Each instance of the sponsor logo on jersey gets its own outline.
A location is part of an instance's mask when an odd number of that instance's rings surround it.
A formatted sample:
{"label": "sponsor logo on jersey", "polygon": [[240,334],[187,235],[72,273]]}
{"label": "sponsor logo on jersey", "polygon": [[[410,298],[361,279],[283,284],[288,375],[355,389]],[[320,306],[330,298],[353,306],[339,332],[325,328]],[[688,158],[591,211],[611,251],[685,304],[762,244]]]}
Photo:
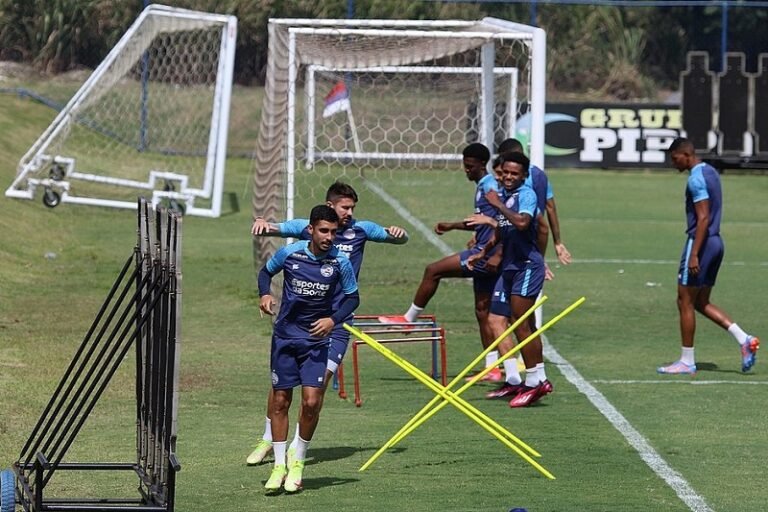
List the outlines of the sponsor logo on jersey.
{"label": "sponsor logo on jersey", "polygon": [[291,286],[293,290],[297,295],[306,296],[312,296],[325,297],[330,289],[332,287],[328,284],[294,278],[291,281]]}

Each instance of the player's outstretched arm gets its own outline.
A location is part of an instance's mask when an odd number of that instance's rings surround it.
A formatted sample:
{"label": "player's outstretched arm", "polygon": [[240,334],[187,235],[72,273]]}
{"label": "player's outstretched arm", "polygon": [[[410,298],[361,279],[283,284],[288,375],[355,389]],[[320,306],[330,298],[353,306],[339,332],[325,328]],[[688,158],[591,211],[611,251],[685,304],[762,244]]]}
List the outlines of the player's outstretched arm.
{"label": "player's outstretched arm", "polygon": [[409,240],[409,236],[406,230],[398,226],[393,225],[384,229],[387,233],[387,239],[385,242],[399,245],[404,244]]}
{"label": "player's outstretched arm", "polygon": [[299,238],[302,232],[310,222],[306,219],[295,219],[278,223],[271,223],[267,221],[262,217],[257,217],[252,225],[251,232],[253,236],[276,236],[284,238],[291,238],[289,237]]}
{"label": "player's outstretched arm", "polygon": [[562,242],[561,238],[558,214],[554,197],[547,199],[546,203],[547,217],[549,221],[553,241],[558,259],[562,265],[566,265],[571,263],[571,254]]}
{"label": "player's outstretched arm", "polygon": [[475,229],[472,227],[467,225],[465,222],[461,221],[462,222],[440,222],[435,225],[434,230],[435,234],[441,235],[449,231],[456,230],[463,230],[467,231]]}

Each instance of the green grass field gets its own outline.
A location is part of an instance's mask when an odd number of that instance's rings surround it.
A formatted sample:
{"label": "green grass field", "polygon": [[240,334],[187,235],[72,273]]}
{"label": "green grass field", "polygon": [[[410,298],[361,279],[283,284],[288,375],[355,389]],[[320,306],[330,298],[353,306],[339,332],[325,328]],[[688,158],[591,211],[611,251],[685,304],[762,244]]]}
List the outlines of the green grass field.
{"label": "green grass field", "polygon": [[[453,408],[449,406],[363,473],[357,469],[432,396],[431,392],[372,351],[361,347],[364,405],[360,408],[329,393],[305,473],[305,491],[295,496],[265,496],[262,489],[270,466],[247,467],[244,461],[261,432],[268,385],[269,321],[259,318],[250,237],[249,160],[232,160],[227,168],[226,191],[235,201],[220,219],[184,219],[184,306],[178,453],[182,466],[177,487],[178,511],[321,510],[506,511],[515,506],[533,511],[762,511],[768,498],[765,482],[768,364],[762,357],[752,374],[741,375],[737,345],[727,333],[701,319],[697,339],[698,376],[660,379],[654,367],[680,356],[674,283],[684,227],[682,200],[685,178],[675,172],[551,171],[565,241],[576,260],[570,267],[553,267],[557,278],[546,285],[548,317],[583,295],[588,301],[547,333],[558,364],[546,366],[556,391],[535,407],[519,410],[482,398],[489,385],[469,389],[463,397],[541,452],[540,462],[558,478],[551,482]],[[0,468],[11,466],[135,241],[135,212],[64,204],[51,211],[36,201],[0,199]],[[722,176],[726,203],[723,230],[728,251],[713,298],[748,331],[768,336],[763,290],[768,289],[768,226],[765,222],[767,176]],[[442,254],[373,192],[359,176],[352,179],[361,196],[357,217],[408,227],[413,239],[404,247],[369,245],[361,277],[362,314],[400,313],[408,305],[425,265]],[[67,457],[71,461],[131,461],[134,452],[132,371],[130,358],[121,368]],[[426,226],[470,213],[472,188],[458,168],[450,173],[408,171],[407,181],[393,172],[375,181]],[[455,376],[480,350],[468,281],[444,282],[428,309],[447,330],[449,373]],[[0,96],[0,184],[4,190],[12,179],[16,163],[54,115],[45,107],[10,96]],[[51,488],[64,495],[134,495],[135,481],[90,473],[55,476]],[[425,369],[429,365],[426,345],[398,346],[397,352]],[[452,233],[442,239],[457,251],[468,236]],[[592,401],[607,400],[618,430]],[[644,447],[642,457],[622,433]]]}

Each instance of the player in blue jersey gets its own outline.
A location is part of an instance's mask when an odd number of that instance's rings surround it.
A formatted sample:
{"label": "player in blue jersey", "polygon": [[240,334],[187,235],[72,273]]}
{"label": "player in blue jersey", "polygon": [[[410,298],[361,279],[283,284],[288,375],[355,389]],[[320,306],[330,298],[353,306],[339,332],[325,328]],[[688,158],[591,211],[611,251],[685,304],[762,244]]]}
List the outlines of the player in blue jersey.
{"label": "player in blue jersey", "polygon": [[[502,253],[502,269],[499,294],[494,295],[491,306],[491,316],[516,319],[523,315],[534,303],[543,285],[545,277],[544,259],[539,248],[537,217],[537,197],[533,189],[524,183],[529,171],[530,162],[523,153],[514,152],[501,155],[501,172],[503,184],[503,192],[501,196],[493,190],[487,194],[488,200],[499,212],[494,233],[479,253],[471,256],[468,263],[471,267],[476,260],[480,260],[500,242],[503,246]],[[528,406],[552,391],[551,383],[547,380],[544,366],[541,339],[537,336],[521,350],[526,368],[526,380],[515,385],[514,393],[507,394],[512,397],[509,405],[514,408]],[[535,321],[531,318],[515,329],[515,335],[519,342],[529,337],[535,330]]]}
{"label": "player in blue jersey", "polygon": [[[271,372],[274,395],[270,413],[275,465],[264,488],[273,492],[283,487],[288,492],[295,492],[301,489],[306,451],[314,433],[322,406],[328,353],[328,338],[333,328],[354,312],[359,304],[357,283],[351,262],[333,244],[340,222],[334,209],[327,205],[318,205],[312,209],[308,225],[309,238],[283,247],[276,252],[259,272],[258,281],[261,311],[269,315],[274,315],[273,309],[275,302],[270,290],[272,277],[282,271],[284,276],[283,293],[280,310],[274,323],[271,350]],[[301,410],[299,420],[299,439],[294,460],[288,468],[286,462],[286,443],[288,431],[288,413],[292,400],[293,388],[300,385],[302,390]],[[344,296],[339,302],[336,298],[336,288],[341,288]]]}
{"label": "player in blue jersey", "polygon": [[658,367],[657,372],[664,374],[695,374],[694,340],[696,323],[695,315],[697,311],[729,332],[739,344],[741,356],[741,368],[743,372],[749,371],[755,363],[760,339],[745,332],[721,309],[709,300],[724,254],[724,246],[720,234],[720,226],[722,207],[722,195],[719,175],[713,167],[703,162],[696,156],[693,144],[686,138],[676,138],[668,150],[673,165],[679,172],[690,171],[685,192],[685,199],[687,222],[687,239],[683,249],[678,276],[678,305],[682,343],[682,352],[679,360],[667,366]]}
{"label": "player in blue jersey", "polygon": [[[493,233],[493,228],[486,225],[470,226],[464,221],[456,222],[439,222],[433,230],[440,235],[452,230],[461,230],[474,231],[474,245],[463,251],[451,255],[429,264],[426,268],[411,305],[404,315],[379,317],[379,322],[394,324],[406,324],[414,322],[437,291],[440,281],[445,278],[461,278],[472,277],[474,291],[475,313],[483,346],[487,347],[494,341],[493,334],[488,324],[488,315],[492,290],[498,275],[499,258],[494,251],[489,252],[486,257],[476,263],[473,269],[468,268],[466,262],[470,256],[479,252]],[[495,218],[496,210],[487,200],[486,196],[489,191],[498,191],[498,184],[494,176],[487,173],[487,164],[490,158],[490,153],[487,147],[479,143],[472,143],[463,150],[463,167],[468,180],[476,183],[474,203],[475,213]],[[501,372],[497,367],[493,371],[487,374],[485,380],[497,382],[503,380]],[[486,360],[486,366],[492,365],[495,361]]]}
{"label": "player in blue jersey", "polygon": [[[339,229],[334,240],[335,247],[350,259],[357,279],[362,265],[366,242],[371,242],[395,244],[405,244],[408,240],[408,234],[403,228],[393,225],[385,228],[374,222],[354,219],[353,215],[358,199],[356,191],[348,184],[336,181],[326,191],[326,204],[334,209],[339,217]],[[277,236],[288,238],[309,239],[308,219],[295,219],[279,223],[271,223],[260,217],[255,220],[251,233],[256,236]],[[341,363],[349,342],[349,333],[339,324],[331,333],[325,381],[325,389]],[[272,450],[271,419],[267,416],[262,437],[246,460],[249,465],[259,464]],[[288,451],[288,458],[292,460],[298,441],[298,427]],[[271,409],[273,393],[269,392],[267,411]],[[337,301],[345,296],[340,288],[336,292]],[[351,315],[342,322],[352,323],[353,317]]]}

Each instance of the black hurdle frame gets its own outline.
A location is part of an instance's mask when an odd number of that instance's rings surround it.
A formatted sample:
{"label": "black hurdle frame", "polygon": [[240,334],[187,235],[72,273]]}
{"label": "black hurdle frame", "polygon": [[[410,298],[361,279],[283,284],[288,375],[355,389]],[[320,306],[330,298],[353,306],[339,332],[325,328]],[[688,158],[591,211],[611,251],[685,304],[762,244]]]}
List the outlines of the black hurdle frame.
{"label": "black hurdle frame", "polygon": [[[16,477],[16,501],[25,512],[60,511],[113,511],[174,512],[176,474],[182,469],[176,456],[178,393],[181,322],[181,217],[159,207],[154,209],[141,197],[138,201],[137,244],[121,270],[90,327],[12,468]],[[132,462],[64,462],[64,457],[133,344],[136,358],[136,460]],[[45,488],[55,473],[70,471],[126,471],[136,473],[138,496],[129,498],[57,498],[49,496]]]}

